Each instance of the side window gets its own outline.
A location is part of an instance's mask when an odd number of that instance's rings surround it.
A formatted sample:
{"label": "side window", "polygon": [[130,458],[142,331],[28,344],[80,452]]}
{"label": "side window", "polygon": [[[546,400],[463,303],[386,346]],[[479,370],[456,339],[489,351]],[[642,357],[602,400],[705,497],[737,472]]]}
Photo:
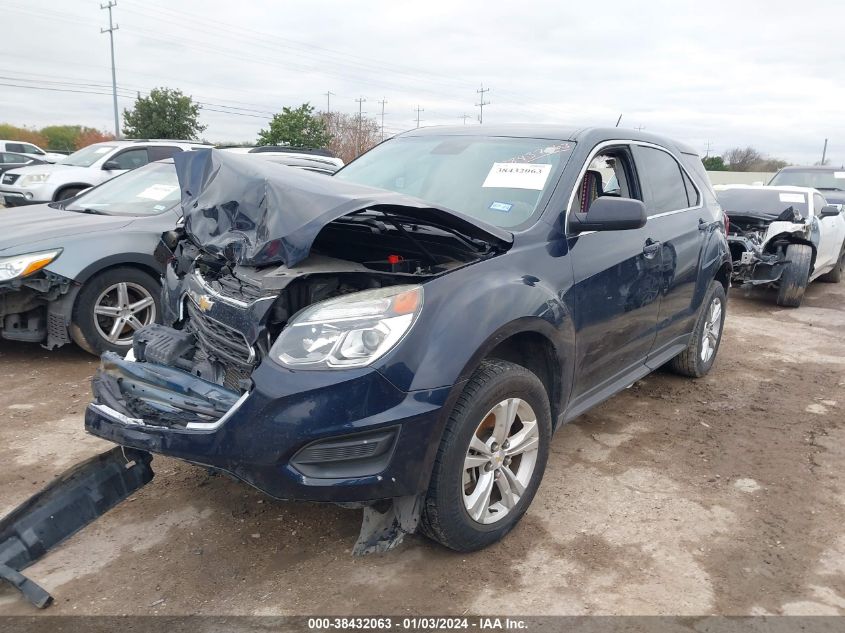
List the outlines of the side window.
{"label": "side window", "polygon": [[122,152],[108,160],[118,164],[120,169],[131,170],[143,166],[149,162],[147,148],[134,148]]}
{"label": "side window", "polygon": [[43,155],[44,153],[40,149],[33,145],[29,144],[22,144],[25,153],[28,153],[38,155]]}
{"label": "side window", "polygon": [[687,193],[688,207],[695,207],[699,205],[700,201],[700,195],[697,189],[687,174],[687,173],[682,170],[682,175]]}
{"label": "side window", "polygon": [[649,211],[649,215],[684,209],[690,206],[687,195],[687,187],[684,181],[684,176],[679,164],[669,153],[650,147],[636,146],[636,153],[637,168],[641,178],[649,184],[651,192],[651,207]]}
{"label": "side window", "polygon": [[151,146],[147,148],[148,151],[149,161],[152,162],[164,159],[171,158],[176,154],[182,152],[181,148],[169,146]]}
{"label": "side window", "polygon": [[25,153],[24,145],[20,143],[6,143],[6,150],[10,152]]}
{"label": "side window", "polygon": [[21,165],[27,163],[33,160],[28,157],[19,154],[9,153],[0,153],[0,163],[7,164],[14,164]]}
{"label": "side window", "polygon": [[623,147],[614,147],[601,152],[592,159],[577,189],[572,210],[579,213],[588,213],[591,205],[595,199],[601,196],[640,198],[635,182],[635,177],[629,151]]}

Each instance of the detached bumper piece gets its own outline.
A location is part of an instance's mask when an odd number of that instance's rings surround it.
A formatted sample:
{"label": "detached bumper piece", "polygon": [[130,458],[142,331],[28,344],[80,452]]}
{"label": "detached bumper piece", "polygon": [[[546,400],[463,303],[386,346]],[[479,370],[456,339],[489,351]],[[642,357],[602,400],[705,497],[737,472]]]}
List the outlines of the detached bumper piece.
{"label": "detached bumper piece", "polygon": [[161,426],[171,428],[186,428],[192,422],[213,422],[218,420],[236,404],[240,394],[192,375],[184,371],[149,362],[126,361],[115,353],[107,352],[101,356],[101,365],[91,384],[96,402],[109,407],[139,425]]}
{"label": "detached bumper piece", "polygon": [[20,572],[38,560],[48,551],[89,524],[151,481],[154,475],[151,465],[152,456],[147,452],[117,447],[72,467],[0,521],[0,579],[5,580],[21,591],[32,604],[39,608],[45,608],[51,604],[52,596],[35,582],[27,578]]}

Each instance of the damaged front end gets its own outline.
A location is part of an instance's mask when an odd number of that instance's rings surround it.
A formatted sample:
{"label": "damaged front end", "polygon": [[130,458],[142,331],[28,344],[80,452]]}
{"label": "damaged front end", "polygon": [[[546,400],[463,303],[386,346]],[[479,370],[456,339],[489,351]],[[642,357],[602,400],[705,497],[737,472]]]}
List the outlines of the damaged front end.
{"label": "damaged front end", "polygon": [[419,393],[403,392],[370,365],[392,349],[413,325],[422,306],[426,282],[506,251],[510,244],[511,234],[415,199],[274,166],[259,165],[236,156],[206,151],[176,158],[183,194],[184,228],[165,235],[157,255],[166,262],[162,303],[165,324],[148,326],[135,334],[132,352],[126,359],[106,353],[93,382],[94,400],[85,413],[88,432],[135,449],[165,454],[228,473],[277,498],[332,502],[364,508],[365,518],[355,553],[385,551],[415,529],[419,513],[419,495],[425,486],[431,434],[438,428],[450,386]]}
{"label": "damaged front end", "polygon": [[731,213],[729,230],[727,237],[733,262],[732,281],[745,287],[773,285],[779,281],[789,261],[786,256],[786,250],[789,244],[798,243],[812,244],[814,233],[814,225],[790,207],[776,219],[764,215],[751,213]]}
{"label": "damaged front end", "polygon": [[30,342],[42,342],[47,349],[54,349],[70,341],[67,328],[70,321],[70,311],[79,288],[72,280],[45,270],[41,270],[31,275],[0,282],[0,336],[7,340]]}

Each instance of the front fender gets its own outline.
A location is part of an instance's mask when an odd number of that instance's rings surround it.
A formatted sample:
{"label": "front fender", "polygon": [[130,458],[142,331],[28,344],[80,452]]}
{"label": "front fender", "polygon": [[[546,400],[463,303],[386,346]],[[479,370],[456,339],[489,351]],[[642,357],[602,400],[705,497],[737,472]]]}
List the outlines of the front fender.
{"label": "front fender", "polygon": [[507,338],[521,332],[535,332],[547,338],[553,345],[562,367],[574,356],[574,328],[571,316],[562,299],[566,288],[571,287],[571,268],[563,264],[564,278],[545,282],[537,276],[523,273],[524,268],[519,265],[522,258],[515,258],[511,267],[503,268],[498,258],[474,265],[425,284],[424,307],[416,324],[408,336],[378,369],[397,387],[406,391],[425,390],[454,385],[468,378],[484,357],[497,345]]}

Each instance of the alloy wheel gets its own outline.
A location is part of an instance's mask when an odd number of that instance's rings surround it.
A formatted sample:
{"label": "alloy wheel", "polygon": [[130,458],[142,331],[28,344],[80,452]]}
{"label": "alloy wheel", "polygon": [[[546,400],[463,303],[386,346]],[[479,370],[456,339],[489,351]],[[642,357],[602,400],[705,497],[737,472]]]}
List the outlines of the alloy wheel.
{"label": "alloy wheel", "polygon": [[464,462],[462,483],[464,506],[470,517],[478,523],[491,524],[502,520],[517,505],[527,489],[534,472],[538,454],[540,437],[536,414],[527,402],[519,398],[509,398],[498,403],[485,415],[473,434]]}
{"label": "alloy wheel", "polygon": [[131,282],[119,282],[108,287],[98,297],[94,306],[94,323],[98,334],[111,343],[115,345],[127,346],[131,344],[134,332],[145,326],[154,322],[156,317],[156,308],[154,299],[148,290],[139,284]]}
{"label": "alloy wheel", "polygon": [[721,321],[722,313],[722,302],[718,297],[714,297],[709,307],[702,334],[701,349],[701,360],[705,363],[709,362],[715,353],[719,340],[722,325]]}

